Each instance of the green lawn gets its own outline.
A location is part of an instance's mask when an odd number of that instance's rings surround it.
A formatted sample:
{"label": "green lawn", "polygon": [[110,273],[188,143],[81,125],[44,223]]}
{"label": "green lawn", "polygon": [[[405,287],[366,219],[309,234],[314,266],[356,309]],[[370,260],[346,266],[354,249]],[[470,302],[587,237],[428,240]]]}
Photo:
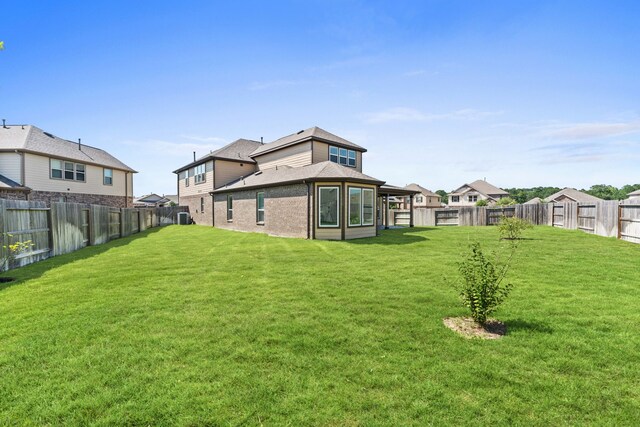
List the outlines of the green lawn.
{"label": "green lawn", "polygon": [[394,425],[640,425],[640,245],[541,226],[527,232],[510,275],[515,289],[496,317],[508,324],[508,335],[499,341],[465,340],[443,326],[441,318],[466,314],[454,291],[445,285],[442,276],[454,274],[457,257],[470,240],[478,239],[491,248],[499,245],[496,228],[422,228],[386,231],[381,237],[349,242],[329,242],[279,238],[194,226],[170,226],[73,253],[10,272],[19,281],[0,285],[0,424],[105,425]]}

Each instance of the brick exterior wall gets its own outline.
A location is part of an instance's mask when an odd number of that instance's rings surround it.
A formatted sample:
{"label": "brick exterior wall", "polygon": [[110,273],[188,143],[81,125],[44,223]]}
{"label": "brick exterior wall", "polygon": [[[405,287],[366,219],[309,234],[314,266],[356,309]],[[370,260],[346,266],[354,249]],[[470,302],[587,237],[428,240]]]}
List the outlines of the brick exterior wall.
{"label": "brick exterior wall", "polygon": [[2,199],[15,200],[27,200],[28,198],[28,192],[21,191],[9,190],[0,189],[0,198]]}
{"label": "brick exterior wall", "polygon": [[[212,198],[208,193],[190,196],[180,196],[180,206],[189,206],[190,217],[195,224],[213,226],[213,216],[212,209],[213,205]],[[204,203],[204,212],[202,212],[201,205],[202,200]]]}
{"label": "brick exterior wall", "polygon": [[[273,236],[307,238],[309,212],[307,208],[307,184],[302,184],[291,185],[225,193],[215,195],[215,227],[241,231],[265,233]],[[260,225],[256,223],[256,195],[257,191],[264,191],[265,195],[264,205],[265,215],[264,224]],[[227,194],[233,194],[233,222],[227,222]]]}
{"label": "brick exterior wall", "polygon": [[51,202],[57,202],[62,201],[72,203],[78,203],[93,204],[120,208],[129,207],[133,207],[133,197],[88,194],[38,191],[31,191],[28,196],[28,200],[41,201],[45,202],[47,206],[50,206]]}

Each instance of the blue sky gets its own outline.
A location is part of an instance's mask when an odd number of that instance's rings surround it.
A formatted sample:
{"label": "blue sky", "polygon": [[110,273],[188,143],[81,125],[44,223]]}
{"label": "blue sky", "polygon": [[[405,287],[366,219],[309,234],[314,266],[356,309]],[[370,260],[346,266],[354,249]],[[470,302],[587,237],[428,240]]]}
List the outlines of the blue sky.
{"label": "blue sky", "polygon": [[366,147],[363,172],[398,186],[416,182],[428,188],[449,190],[482,177],[500,187],[565,186],[580,188],[602,183],[619,186],[640,182],[640,2],[634,1],[305,1],[235,2],[93,1],[87,2],[3,1],[0,37],[6,48],[0,52],[0,115],[10,123],[31,123],[61,137],[104,148],[140,172],[135,178],[135,193],[175,194],[177,181],[171,171],[189,161],[238,138],[271,140],[316,125]]}

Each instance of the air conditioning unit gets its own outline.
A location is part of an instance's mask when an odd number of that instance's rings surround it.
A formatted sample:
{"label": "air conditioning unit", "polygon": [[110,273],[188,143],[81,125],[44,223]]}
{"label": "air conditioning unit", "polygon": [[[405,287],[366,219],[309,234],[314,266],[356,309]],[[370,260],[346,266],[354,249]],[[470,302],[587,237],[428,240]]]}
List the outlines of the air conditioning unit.
{"label": "air conditioning unit", "polygon": [[181,225],[187,225],[190,223],[189,218],[189,213],[187,212],[179,212],[178,215],[178,224]]}

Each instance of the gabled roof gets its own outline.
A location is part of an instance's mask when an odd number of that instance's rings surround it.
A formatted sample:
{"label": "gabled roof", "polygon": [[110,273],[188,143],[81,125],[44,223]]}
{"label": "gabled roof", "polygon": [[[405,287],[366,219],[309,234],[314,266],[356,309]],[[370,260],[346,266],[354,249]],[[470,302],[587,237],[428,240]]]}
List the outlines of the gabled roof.
{"label": "gabled roof", "polygon": [[599,198],[577,190],[572,188],[564,188],[558,192],[551,195],[546,198],[549,202],[553,202],[562,196],[568,197],[576,202],[581,203],[587,203],[600,202],[604,200]]}
{"label": "gabled roof", "polygon": [[136,171],[131,168],[108,153],[104,150],[76,142],[69,141],[55,136],[35,126],[29,125],[8,125],[5,127],[0,127],[0,151],[5,150],[15,150],[69,160],[92,164],[135,173]]}
{"label": "gabled roof", "polygon": [[164,203],[169,202],[169,199],[154,193],[151,193],[151,194],[139,197],[134,200],[134,203],[138,202],[139,203]]}
{"label": "gabled roof", "polygon": [[366,152],[366,149],[345,139],[331,133],[318,127],[313,127],[281,138],[269,143],[260,146],[251,154],[251,158],[286,147],[294,145],[311,140],[316,140],[332,144],[339,146],[353,149],[362,152]]}
{"label": "gabled roof", "polygon": [[403,188],[405,189],[417,191],[427,196],[434,197],[440,197],[439,195],[415,183],[414,183],[407,185]]}
{"label": "gabled roof", "polygon": [[195,161],[188,164],[174,171],[173,173],[178,173],[212,159],[219,159],[253,164],[257,163],[249,156],[255,149],[263,145],[259,142],[245,139],[239,139],[217,150],[211,152],[206,155],[201,157]]}
{"label": "gabled roof", "polygon": [[345,181],[367,183],[375,185],[381,185],[385,183],[377,179],[361,173],[352,168],[343,166],[330,161],[322,162],[300,167],[280,166],[256,172],[231,183],[212,192],[213,193],[220,193],[255,188],[278,186],[304,182],[327,181]]}
{"label": "gabled roof", "polygon": [[461,190],[468,187],[486,196],[495,196],[493,195],[501,196],[499,195],[508,196],[509,193],[483,180],[477,180],[469,184],[466,184],[460,187],[449,195],[458,195],[462,193]]}
{"label": "gabled roof", "polygon": [[628,193],[628,196],[640,196],[640,189],[635,191],[634,191],[630,193]]}
{"label": "gabled roof", "polygon": [[543,202],[541,198],[537,197],[535,197],[530,200],[524,203],[525,204],[529,205],[530,204],[541,204]]}

